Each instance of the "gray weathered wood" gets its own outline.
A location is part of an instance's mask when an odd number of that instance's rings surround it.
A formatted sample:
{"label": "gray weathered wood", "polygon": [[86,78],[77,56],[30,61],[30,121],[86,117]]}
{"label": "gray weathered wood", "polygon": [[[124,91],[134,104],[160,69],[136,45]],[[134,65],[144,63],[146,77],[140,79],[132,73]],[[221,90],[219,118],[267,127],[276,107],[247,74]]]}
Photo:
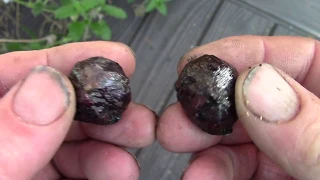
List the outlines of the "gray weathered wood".
{"label": "gray weathered wood", "polygon": [[274,25],[274,21],[256,14],[253,12],[238,5],[231,2],[225,1],[225,2],[220,9],[217,15],[212,24],[209,28],[201,43],[202,44],[208,43],[219,39],[225,37],[237,35],[268,35]]}
{"label": "gray weathered wood", "polygon": [[[112,1],[112,4],[122,8],[126,11],[128,15],[127,19],[123,20],[121,20],[111,17],[107,17],[105,21],[109,24],[112,31],[112,41],[116,41],[121,42],[126,44],[130,44],[132,40],[142,24],[144,20],[145,16],[139,17],[135,16],[135,14],[132,5],[131,5],[125,0],[122,0],[118,1]],[[136,4],[142,2],[142,0],[136,0]]]}
{"label": "gray weathered wood", "polygon": [[[167,97],[171,90],[172,83],[177,77],[176,69],[180,57],[191,48],[196,45],[203,32],[210,20],[219,2],[218,0],[207,0],[195,1],[189,0],[185,1],[179,0],[171,1],[169,8],[169,16],[164,17],[157,13],[152,17],[147,18],[146,23],[141,29],[139,33],[136,37],[131,46],[136,53],[137,65],[136,71],[133,77],[131,78],[133,95],[134,99],[138,102],[143,103],[149,107],[159,112]],[[170,77],[163,75],[170,73]]]}
{"label": "gray weathered wood", "polygon": [[[319,19],[320,15],[320,4],[319,0],[239,0],[241,1],[255,7],[256,8],[267,13],[271,16],[281,19],[299,28],[311,33],[320,38],[320,23]],[[239,1],[235,0],[233,1]]]}
{"label": "gray weathered wood", "polygon": [[287,36],[296,36],[311,37],[311,35],[305,32],[301,31],[297,29],[292,26],[288,26],[288,27],[280,25],[278,25],[274,31],[273,35],[280,36],[284,35]]}

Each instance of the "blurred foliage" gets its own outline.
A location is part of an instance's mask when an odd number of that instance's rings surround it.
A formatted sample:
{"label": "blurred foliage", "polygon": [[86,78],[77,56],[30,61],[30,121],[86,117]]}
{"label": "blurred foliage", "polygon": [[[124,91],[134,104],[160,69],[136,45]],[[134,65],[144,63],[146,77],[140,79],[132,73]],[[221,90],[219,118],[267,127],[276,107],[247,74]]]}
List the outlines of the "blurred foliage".
{"label": "blurred foliage", "polygon": [[[33,50],[47,48],[72,42],[86,41],[95,36],[102,40],[110,40],[112,37],[111,25],[106,21],[106,17],[116,18],[118,20],[124,20],[128,18],[128,13],[120,7],[113,5],[111,0],[13,0],[7,4],[0,0],[0,32],[3,32],[0,35],[0,53],[23,50]],[[130,4],[137,3],[134,10],[136,16],[141,16],[149,12],[157,11],[163,15],[166,16],[168,12],[166,3],[171,0],[145,0],[141,2],[135,2],[135,0],[125,0]],[[21,6],[30,10],[34,19],[28,19],[27,23],[20,23],[21,20],[19,16],[23,16],[20,12]],[[43,21],[39,32],[33,32],[31,27],[28,27],[29,21],[37,21],[40,17]],[[21,39],[21,31],[27,38]]]}

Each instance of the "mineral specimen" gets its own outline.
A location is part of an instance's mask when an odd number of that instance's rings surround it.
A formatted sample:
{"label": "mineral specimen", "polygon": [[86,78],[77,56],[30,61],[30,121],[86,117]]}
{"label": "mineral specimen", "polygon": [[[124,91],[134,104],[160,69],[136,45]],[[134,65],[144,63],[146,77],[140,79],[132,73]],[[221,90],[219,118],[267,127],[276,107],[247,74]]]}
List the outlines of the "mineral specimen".
{"label": "mineral specimen", "polygon": [[106,125],[115,123],[119,121],[131,100],[131,90],[129,80],[120,65],[114,61],[101,57],[92,57],[90,58],[75,64],[69,77],[74,87],[76,94],[76,111],[75,120],[83,122],[96,124],[99,125]]}
{"label": "mineral specimen", "polygon": [[238,74],[237,70],[232,65],[213,55],[204,55],[187,63],[175,84],[175,88],[177,92],[177,98],[183,108],[185,113],[190,120],[205,132],[214,135],[226,135],[232,133],[233,124],[238,120],[235,107],[235,85]]}

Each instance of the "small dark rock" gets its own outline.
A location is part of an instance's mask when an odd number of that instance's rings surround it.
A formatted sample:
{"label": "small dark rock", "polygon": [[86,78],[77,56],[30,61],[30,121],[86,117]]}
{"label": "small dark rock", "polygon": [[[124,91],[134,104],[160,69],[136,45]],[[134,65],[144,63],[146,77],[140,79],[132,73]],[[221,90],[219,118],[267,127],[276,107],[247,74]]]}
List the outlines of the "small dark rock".
{"label": "small dark rock", "polygon": [[233,66],[213,55],[204,55],[187,63],[180,75],[175,85],[175,88],[177,92],[177,98],[184,110],[188,118],[200,128],[207,133],[214,135],[226,135],[232,133],[233,124],[238,120],[235,107],[235,85],[238,74],[237,70]]}
{"label": "small dark rock", "polygon": [[75,89],[77,102],[75,120],[100,125],[106,125],[115,123],[119,121],[123,113],[127,108],[131,100],[131,90],[129,81],[120,65],[114,61],[101,57],[93,57],[77,63],[74,67],[69,77]]}

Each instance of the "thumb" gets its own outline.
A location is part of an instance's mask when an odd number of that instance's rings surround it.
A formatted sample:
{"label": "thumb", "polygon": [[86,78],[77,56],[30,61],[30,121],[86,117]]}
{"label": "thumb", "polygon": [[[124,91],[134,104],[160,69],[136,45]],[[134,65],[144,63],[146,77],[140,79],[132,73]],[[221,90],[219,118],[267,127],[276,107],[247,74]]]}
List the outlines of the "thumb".
{"label": "thumb", "polygon": [[17,180],[24,179],[30,179],[50,161],[54,154],[61,144],[69,129],[75,112],[75,98],[71,83],[69,82],[67,78],[55,70],[46,66],[39,66],[34,69],[25,79],[14,86],[0,101],[0,167],[0,179],[13,179]]}
{"label": "thumb", "polygon": [[260,150],[267,154],[271,159],[277,163],[292,176],[298,179],[318,179],[320,176],[320,116],[319,108],[320,102],[318,98],[303,87],[289,76],[267,64],[263,64],[257,66],[252,69],[245,72],[240,75],[236,86],[236,101],[237,111],[241,122],[251,138]]}

